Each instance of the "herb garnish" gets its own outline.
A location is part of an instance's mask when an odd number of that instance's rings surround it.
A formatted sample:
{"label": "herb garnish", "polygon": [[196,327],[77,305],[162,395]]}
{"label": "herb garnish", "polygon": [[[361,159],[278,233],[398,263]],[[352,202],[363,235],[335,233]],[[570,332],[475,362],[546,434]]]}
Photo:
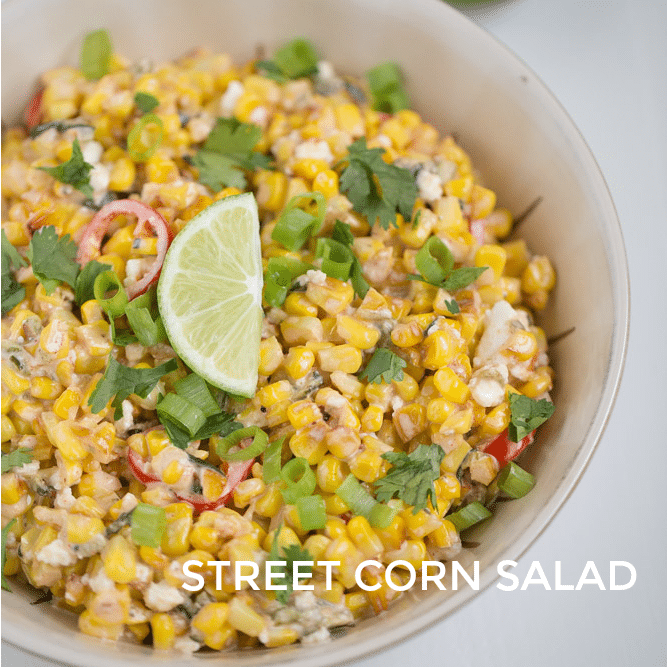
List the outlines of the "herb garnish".
{"label": "herb garnish", "polygon": [[1,233],[2,274],[1,277],[1,311],[3,316],[25,298],[25,288],[17,282],[12,270],[27,266],[26,262],[7,238],[4,229]]}
{"label": "herb garnish", "polygon": [[72,147],[72,153],[70,159],[66,162],[54,167],[37,167],[41,170],[44,171],[60,182],[71,185],[90,199],[93,195],[93,190],[89,183],[89,174],[93,166],[85,161],[77,138],[75,138]]}
{"label": "herb garnish", "polygon": [[159,100],[154,96],[149,93],[139,91],[135,94],[134,99],[135,106],[143,113],[149,113],[155,109],[159,104]]}
{"label": "herb garnish", "polygon": [[45,226],[33,234],[27,253],[29,259],[32,265],[33,273],[43,285],[47,295],[51,294],[60,283],[65,282],[74,288],[79,272],[79,265],[76,261],[77,247],[69,234],[59,238],[53,226]]}
{"label": "herb garnish", "polygon": [[[286,547],[279,548],[278,544],[278,540],[282,527],[282,523],[273,536],[272,546],[267,561],[285,561],[285,565],[272,568],[272,572],[284,572],[285,576],[284,581],[287,586],[286,590],[276,590],[276,599],[283,605],[287,604],[293,591],[293,570],[295,561],[303,561],[312,562],[314,557],[306,550],[302,549],[298,544],[291,544]],[[307,572],[306,566],[304,566],[303,573]],[[308,573],[312,575],[312,567]]]}
{"label": "herb garnish", "polygon": [[350,272],[350,279],[355,292],[359,297],[364,298],[371,287],[363,275],[360,261],[353,251],[352,246],[354,239],[350,225],[349,225],[337,219],[332,234],[332,238],[340,243],[349,247],[352,258],[352,264]]}
{"label": "herb garnish", "polygon": [[4,473],[13,468],[19,468],[32,461],[32,450],[24,447],[15,450],[7,454],[2,453],[1,460],[1,472]]}
{"label": "herb garnish", "polygon": [[264,60],[256,63],[256,67],[265,76],[281,83],[289,79],[296,79],[309,76],[316,73],[318,60],[316,51],[310,42],[300,37],[291,41],[276,51],[272,60]]}
{"label": "herb garnish", "polygon": [[95,280],[100,273],[113,269],[110,265],[101,263],[91,259],[81,270],[76,279],[75,284],[75,301],[79,306],[89,300],[94,299],[94,291],[93,291]]}
{"label": "herb garnish", "polygon": [[509,427],[509,437],[511,441],[518,442],[551,417],[555,409],[554,405],[546,399],[536,400],[524,395],[515,393],[511,393],[509,397],[511,416]]}
{"label": "herb garnish", "polygon": [[403,368],[406,368],[407,362],[387,348],[378,348],[373,355],[363,371],[359,375],[359,379],[367,379],[369,383],[376,383],[380,384],[382,382],[389,383],[394,380],[400,381],[404,378]]}

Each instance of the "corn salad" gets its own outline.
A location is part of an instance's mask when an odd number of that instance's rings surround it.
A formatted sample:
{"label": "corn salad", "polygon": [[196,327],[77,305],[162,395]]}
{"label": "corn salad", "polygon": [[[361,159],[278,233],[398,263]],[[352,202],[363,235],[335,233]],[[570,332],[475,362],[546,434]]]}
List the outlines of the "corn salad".
{"label": "corn salad", "polygon": [[[265,303],[257,391],[252,399],[223,398],[240,425],[261,427],[273,442],[284,437],[279,463],[306,459],[327,514],[322,527],[304,530],[296,505],[285,502],[283,480],[265,482],[260,454],[224,505],[203,510],[187,500],[194,483],[208,502],[220,497],[226,482],[215,435],[176,448],[156,415],[156,402],[190,371],[182,364],[162,377],[145,397],[130,393],[117,415],[110,405],[94,413],[90,400],[111,356],[125,366],[148,370],[177,357],[168,343],[114,345],[109,319],[95,297],[77,305],[73,288],[63,282],[48,291],[32,266],[16,267],[16,280],[26,295],[2,317],[2,447],[3,457],[22,450],[26,458],[2,473],[2,526],[7,527],[4,575],[21,575],[35,588],[50,590],[57,604],[77,614],[80,631],[99,638],[152,644],[155,649],[218,650],[322,641],[330,630],[384,610],[398,595],[382,579],[385,565],[400,559],[419,567],[423,560],[452,560],[461,550],[460,524],[448,518],[471,502],[491,503],[502,462],[484,450],[510,426],[512,395],[547,400],[553,383],[545,334],[532,315],[545,307],[556,277],[548,257],[534,255],[522,239],[506,240],[514,225],[510,212],[496,206],[496,194],[483,186],[464,149],[409,108],[386,114],[373,109],[365,83],[340,76],[323,60],[312,76],[276,81],[253,61],[237,67],[227,55],[198,50],[171,64],[134,64],[113,52],[106,75],[91,81],[77,68],[59,67],[42,75],[41,122],[52,124],[33,137],[22,126],[6,130],[2,147],[2,230],[23,258],[34,234],[47,227],[78,242],[99,206],[115,198],[134,197],[161,214],[174,235],[210,204],[242,189],[205,185],[192,158],[221,117],[262,128],[255,151],[270,156],[272,165],[247,172],[246,191],[254,193],[259,206],[264,267],[273,258],[301,259],[314,267],[296,279],[280,307]],[[182,588],[187,560],[266,561],[277,538],[279,549],[295,544],[315,560],[340,560],[330,591],[318,566],[312,571],[313,592],[296,592],[282,603],[273,591],[235,590],[226,574],[217,588],[213,569],[204,567],[205,589],[193,595]],[[400,214],[387,229],[356,210],[340,184],[349,146],[362,137],[385,161],[411,173],[418,193],[410,220]],[[352,510],[337,491],[350,476],[371,496],[392,469],[390,454],[415,452],[420,446],[442,449],[432,495],[418,509],[396,495],[386,503],[393,515],[383,528]],[[110,225],[96,260],[111,267],[126,285],[141,276],[157,255],[155,236],[135,236],[132,217],[119,216]],[[271,236],[279,218],[293,196],[318,192],[327,200],[323,225],[300,250],[289,250]],[[330,238],[337,220],[350,226],[353,250],[369,288],[362,297],[351,284],[324,273],[315,252],[317,238]],[[464,287],[449,290],[407,276],[418,275],[417,254],[434,237],[445,243],[458,266],[481,267],[481,275]],[[163,132],[159,145],[149,157],[138,157],[127,138],[143,117],[135,102],[137,92],[153,96]],[[140,503],[164,510],[166,522],[158,545],[136,544],[129,518]],[[88,194],[46,172],[72,158],[75,139],[90,169]],[[387,349],[401,362],[402,372],[374,381],[362,372],[379,349]],[[384,567],[364,571],[369,582],[382,581],[379,589],[368,593],[355,584],[355,567],[366,558],[378,560]],[[127,461],[136,456],[150,473],[143,481]]]}

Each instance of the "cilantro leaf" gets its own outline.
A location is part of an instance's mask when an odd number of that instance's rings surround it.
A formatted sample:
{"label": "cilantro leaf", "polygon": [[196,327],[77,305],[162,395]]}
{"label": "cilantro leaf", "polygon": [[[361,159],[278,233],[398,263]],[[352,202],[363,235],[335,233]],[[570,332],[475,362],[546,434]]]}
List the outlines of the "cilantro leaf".
{"label": "cilantro leaf", "polygon": [[256,66],[266,77],[282,83],[289,79],[296,79],[312,75],[317,72],[318,56],[312,44],[303,38],[297,38],[287,43],[275,52],[273,60],[265,60],[257,62]]}
{"label": "cilantro leaf", "polygon": [[447,290],[455,290],[460,289],[474,282],[489,267],[483,266],[485,267],[463,267],[453,270],[440,286]]}
{"label": "cilantro leaf", "polygon": [[235,187],[241,189],[246,187],[247,182],[241,166],[233,157],[223,155],[210,151],[200,150],[192,157],[192,163],[199,171],[199,182],[209,187],[215,192],[219,191],[225,187]]}
{"label": "cilantro leaf", "polygon": [[[276,599],[283,605],[287,604],[293,591],[293,566],[295,561],[313,561],[313,557],[308,550],[304,550],[298,544],[291,544],[281,549],[278,545],[278,538],[282,528],[282,523],[279,527],[274,535],[272,545],[267,560],[272,561],[285,561],[285,565],[273,568],[273,572],[284,572],[285,576],[284,581],[287,586],[286,590],[276,590]],[[312,567],[309,572],[312,576]],[[303,571],[309,571],[304,567]]]}
{"label": "cilantro leaf", "polygon": [[546,399],[536,400],[521,394],[512,393],[509,397],[511,416],[509,427],[509,436],[511,441],[518,442],[551,417],[555,409],[554,405]]}
{"label": "cilantro leaf", "polygon": [[84,194],[87,198],[92,198],[93,194],[93,190],[89,183],[89,174],[93,167],[92,165],[84,161],[82,152],[77,138],[75,139],[72,146],[72,155],[68,161],[55,167],[39,167],[37,168],[50,174],[54,178],[62,183],[69,184]]}
{"label": "cilantro leaf", "polygon": [[457,301],[454,299],[450,300],[445,300],[445,304],[447,308],[450,313],[455,314],[460,313],[460,308]]}
{"label": "cilantro leaf", "polygon": [[2,589],[12,591],[4,575],[4,570],[6,559],[6,544],[8,533],[16,522],[15,517],[2,529],[0,547],[1,551],[0,560],[0,580]]}
{"label": "cilantro leaf", "polygon": [[401,452],[389,452],[382,455],[384,459],[390,462],[392,466],[387,475],[375,482],[376,496],[378,501],[385,502],[395,497],[414,507],[413,514],[426,507],[427,498],[430,498],[432,505],[436,506],[437,500],[433,483],[440,475],[440,464],[444,456],[444,450],[436,445],[419,445],[412,453],[408,454]]}
{"label": "cilantro leaf", "polygon": [[403,379],[404,374],[402,369],[408,364],[400,357],[387,348],[378,348],[373,355],[363,371],[359,375],[359,379],[368,379],[368,383],[376,383],[380,384],[382,382],[389,383],[393,380],[399,381]]}
{"label": "cilantro leaf", "polygon": [[2,277],[1,275],[2,299],[1,311],[3,316],[25,298],[25,288],[17,282],[12,270],[27,266],[25,261],[7,238],[4,230],[2,230],[1,235]]}
{"label": "cilantro leaf", "polygon": [[185,449],[190,441],[207,439],[214,435],[219,434],[222,438],[243,427],[241,424],[235,420],[235,415],[231,413],[221,412],[208,417],[202,427],[192,437],[188,432],[162,412],[158,412],[158,417],[171,441],[174,446]]}
{"label": "cilantro leaf", "polygon": [[350,279],[355,293],[363,299],[370,288],[369,284],[363,276],[361,264],[358,258],[354,253],[352,249],[352,245],[355,237],[352,233],[350,225],[337,219],[332,234],[332,238],[340,243],[349,247],[352,252],[353,261],[350,273]]}
{"label": "cilantro leaf", "polygon": [[340,185],[341,191],[345,192],[355,210],[365,216],[371,225],[378,221],[385,230],[391,225],[396,226],[396,216],[398,212],[406,219],[410,219],[417,195],[417,189],[414,176],[407,169],[387,164],[382,157],[385,149],[379,148],[368,149],[365,138],[360,138],[348,147],[347,166],[341,174]]}
{"label": "cilantro leaf", "polygon": [[88,401],[92,412],[99,413],[104,409],[109,401],[113,398],[112,405],[115,409],[115,419],[119,419],[122,414],[122,401],[132,394],[135,394],[142,398],[146,398],[153,389],[162,376],[179,368],[176,359],[172,359],[154,368],[142,369],[129,367],[121,364],[110,355],[109,362],[103,377],[99,380]]}
{"label": "cilantro leaf", "polygon": [[155,109],[159,104],[159,100],[154,96],[148,93],[139,91],[135,94],[134,99],[135,106],[143,113],[149,113]]}
{"label": "cilantro leaf", "polygon": [[45,226],[33,234],[27,253],[35,275],[43,285],[47,295],[52,293],[61,282],[65,282],[71,286],[75,286],[79,270],[79,266],[75,259],[77,252],[77,246],[68,234],[59,238],[53,226]]}
{"label": "cilantro leaf", "polygon": [[23,447],[6,454],[2,454],[1,459],[1,472],[4,473],[13,468],[18,468],[32,461],[32,450],[28,448]]}
{"label": "cilantro leaf", "polygon": [[112,266],[100,263],[95,260],[90,260],[81,270],[76,279],[75,284],[75,301],[79,306],[89,300],[94,299],[94,283],[97,276],[101,273],[108,270],[112,270]]}
{"label": "cilantro leaf", "polygon": [[218,118],[203,145],[203,149],[227,155],[243,155],[251,151],[260,139],[262,133],[261,128],[253,124],[243,123],[235,118]]}

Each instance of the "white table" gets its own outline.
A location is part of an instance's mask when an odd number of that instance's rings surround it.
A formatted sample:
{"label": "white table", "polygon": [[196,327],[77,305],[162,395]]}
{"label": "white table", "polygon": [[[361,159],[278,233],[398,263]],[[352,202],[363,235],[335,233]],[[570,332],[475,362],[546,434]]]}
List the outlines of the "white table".
{"label": "white table", "polygon": [[[533,559],[542,562],[553,585],[553,563],[560,559],[565,583],[576,582],[587,561],[593,560],[603,573],[612,559],[631,562],[637,570],[637,583],[628,591],[603,591],[589,585],[580,591],[546,591],[535,585],[524,591],[504,592],[493,586],[444,622],[392,650],[359,662],[359,667],[470,665],[568,667],[599,665],[614,667],[667,665],[667,644],[663,627],[667,617],[667,598],[665,508],[667,477],[667,299],[666,293],[667,225],[667,51],[662,40],[667,18],[666,0],[517,0],[490,4],[465,11],[527,62],[561,101],[587,140],[608,182],[623,227],[630,265],[632,305],[630,347],[623,381],[612,418],[595,455],[579,486],[550,526],[515,569],[522,582]],[[36,659],[5,645],[2,657],[4,667],[47,667],[53,663]]]}

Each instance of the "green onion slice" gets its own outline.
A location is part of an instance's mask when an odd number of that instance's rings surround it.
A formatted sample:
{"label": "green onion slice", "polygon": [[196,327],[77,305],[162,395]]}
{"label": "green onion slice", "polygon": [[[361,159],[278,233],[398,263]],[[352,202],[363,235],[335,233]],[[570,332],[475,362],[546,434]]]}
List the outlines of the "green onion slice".
{"label": "green onion slice", "polygon": [[[265,450],[268,444],[268,436],[263,430],[256,426],[245,427],[234,431],[219,441],[216,448],[217,453],[221,459],[230,462],[246,461],[255,458]],[[228,453],[231,448],[237,445],[244,439],[249,437],[253,437],[253,441],[248,447],[233,453]]]}
{"label": "green onion slice", "polygon": [[278,67],[282,73],[292,79],[308,76],[316,71],[318,58],[316,53],[311,43],[305,39],[299,38],[291,41],[276,51],[274,55],[273,61]]}
{"label": "green onion slice", "polygon": [[492,513],[486,507],[477,501],[467,505],[461,509],[445,517],[445,518],[453,523],[459,532],[460,532],[492,516]]}
{"label": "green onion slice", "polygon": [[321,529],[325,528],[326,516],[326,511],[324,499],[319,495],[313,495],[298,498],[295,502],[301,527],[305,531]]}
{"label": "green onion slice", "polygon": [[[295,251],[300,249],[312,235],[317,233],[322,225],[326,211],[326,199],[321,193],[317,192],[301,194],[291,198],[281,214],[272,233],[271,238],[290,250]],[[307,204],[314,200],[317,205],[317,217],[300,208],[298,204]]]}
{"label": "green onion slice", "polygon": [[80,68],[86,79],[91,80],[97,80],[110,72],[110,64],[112,53],[112,46],[108,31],[101,29],[87,34],[84,39],[80,55]]}
{"label": "green onion slice", "polygon": [[376,503],[371,510],[367,518],[371,526],[382,529],[387,528],[392,522],[394,518],[401,508],[401,504],[392,505],[376,502]]}
{"label": "green onion slice", "polygon": [[298,498],[311,495],[316,487],[316,477],[305,458],[301,457],[297,457],[287,462],[283,467],[281,471],[280,476],[287,486],[287,488],[281,491],[284,499],[287,504],[294,504]]}
{"label": "green onion slice", "polygon": [[419,271],[426,281],[432,284],[438,284],[443,282],[452,271],[454,264],[454,259],[452,254],[448,247],[436,236],[431,236],[421,249],[417,253],[415,257],[415,263]]}
{"label": "green onion slice", "polygon": [[524,470],[514,462],[511,462],[501,470],[497,477],[497,483],[498,489],[513,499],[521,498],[531,491],[534,486],[535,482],[534,476],[528,472]]}
{"label": "green onion slice", "polygon": [[130,156],[135,162],[142,162],[148,160],[155,152],[161,143],[164,135],[164,128],[162,120],[155,114],[150,113],[141,117],[141,118],[130,132],[127,138],[127,149]]}
{"label": "green onion slice", "polygon": [[206,415],[194,404],[177,394],[171,393],[167,393],[157,405],[156,410],[161,417],[166,417],[188,432],[192,437],[206,422]]}
{"label": "green onion slice", "polygon": [[377,503],[377,502],[364,488],[353,474],[350,474],[338,488],[335,492],[345,503],[354,514],[360,515],[368,517]]}
{"label": "green onion slice", "polygon": [[166,528],[166,512],[164,508],[155,506],[140,502],[131,513],[131,537],[135,544],[153,548],[157,548],[161,546],[162,536]]}
{"label": "green onion slice", "polygon": [[221,410],[211,393],[205,381],[197,373],[192,373],[174,383],[174,388],[177,394],[199,407],[206,417],[210,417],[221,412]]}
{"label": "green onion slice", "polygon": [[264,278],[264,299],[271,305],[275,307],[280,307],[284,302],[292,283],[295,278],[313,268],[312,265],[293,258],[285,257],[269,258],[267,269]]}
{"label": "green onion slice", "polygon": [[322,258],[321,270],[329,276],[344,281],[349,278],[354,263],[355,257],[349,247],[335,240],[328,238],[318,238],[316,248],[316,257]]}
{"label": "green onion slice", "polygon": [[393,113],[410,107],[410,102],[403,86],[403,79],[399,66],[394,62],[387,62],[376,66],[365,73],[373,99],[375,109],[384,112]]}
{"label": "green onion slice", "polygon": [[114,271],[108,270],[98,274],[95,280],[93,290],[94,296],[102,308],[111,319],[122,316],[128,303],[128,298],[124,288],[120,280]]}
{"label": "green onion slice", "polygon": [[263,460],[263,481],[267,484],[280,480],[282,449],[285,437],[283,437],[269,444],[264,453]]}
{"label": "green onion slice", "polygon": [[332,238],[342,244],[348,246],[353,244],[354,238],[350,225],[339,220],[336,220],[332,233]]}

